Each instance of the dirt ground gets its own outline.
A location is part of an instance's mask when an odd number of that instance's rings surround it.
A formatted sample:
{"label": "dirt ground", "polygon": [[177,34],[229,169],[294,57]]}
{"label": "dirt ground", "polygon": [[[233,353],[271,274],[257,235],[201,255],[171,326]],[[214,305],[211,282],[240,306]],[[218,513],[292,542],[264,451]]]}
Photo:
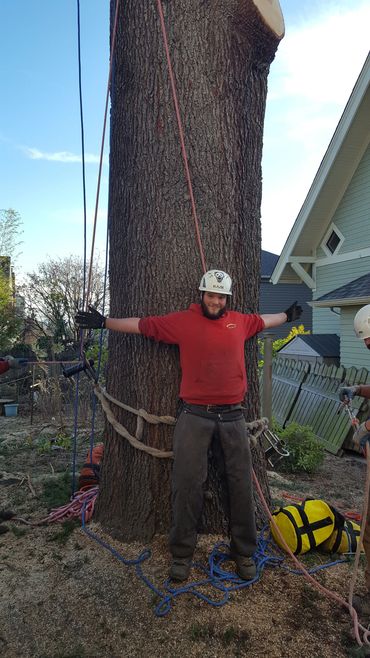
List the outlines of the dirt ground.
{"label": "dirt ground", "polygon": [[[304,578],[288,570],[293,566],[288,559],[275,568],[266,566],[258,583],[230,594],[225,605],[214,606],[190,592],[169,598],[167,615],[157,616],[158,605],[166,594],[165,583],[169,562],[165,537],[157,537],[150,546],[120,544],[105,536],[96,522],[89,523],[88,528],[98,537],[109,543],[124,559],[136,559],[144,548],[150,548],[151,555],[139,568],[125,564],[77,526],[72,528],[65,525],[31,526],[12,521],[4,523],[10,530],[0,536],[0,655],[6,658],[112,658],[145,656],[167,658],[190,656],[206,658],[225,656],[332,658],[369,655],[356,644],[348,612],[313,588]],[[61,431],[55,426],[35,422],[31,428],[28,418],[0,416],[0,510],[11,509],[20,517],[31,520],[42,518],[48,511],[44,494],[46,482],[57,479],[70,470],[70,452],[52,441]],[[301,477],[271,473],[270,478],[272,496],[277,504],[290,504],[295,497],[321,497],[345,511],[361,511],[366,468],[365,461],[351,452],[340,458],[327,454],[319,475]],[[318,572],[314,578],[341,596],[347,598],[353,563],[347,562]],[[207,566],[208,555],[220,537],[200,537],[195,558],[197,562]],[[330,562],[330,556],[314,552],[303,559],[308,568]],[[224,593],[208,585],[195,590],[217,602],[222,601]],[[82,432],[79,436],[78,463],[83,462],[89,435]],[[356,590],[360,593],[364,591],[363,564],[362,559]],[[199,568],[193,568],[191,581],[202,579],[204,575]],[[163,596],[152,590],[140,575],[140,568],[143,575]]]}

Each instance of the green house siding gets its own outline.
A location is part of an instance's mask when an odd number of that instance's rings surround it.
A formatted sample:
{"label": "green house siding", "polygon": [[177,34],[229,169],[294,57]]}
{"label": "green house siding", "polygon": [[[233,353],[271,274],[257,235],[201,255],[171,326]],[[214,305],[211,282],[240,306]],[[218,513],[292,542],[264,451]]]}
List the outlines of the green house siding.
{"label": "green house siding", "polygon": [[335,334],[340,335],[340,316],[339,316],[329,309],[325,308],[314,308],[313,313],[313,334]]}
{"label": "green house siding", "polygon": [[[344,240],[337,253],[342,254],[370,247],[370,146],[368,146],[331,220],[334,224],[344,236]],[[327,257],[327,253],[319,246],[316,253],[317,258],[322,258]]]}
{"label": "green house siding", "polygon": [[370,145],[366,151],[344,195],[333,217],[333,221],[343,235],[345,239],[338,252],[340,254],[346,253],[365,248],[370,246]]}
{"label": "green house siding", "polygon": [[[370,255],[369,257],[335,263],[316,268],[316,282],[317,286],[313,296],[314,300],[341,286],[346,284],[367,273],[370,271]],[[341,316],[336,314],[328,308],[313,308],[313,333],[321,334],[324,333],[336,333],[340,336],[341,322]],[[369,237],[370,235],[370,219],[369,221]],[[335,311],[340,311],[336,307]]]}
{"label": "green house siding", "polygon": [[356,338],[353,327],[354,316],[360,307],[343,307],[341,313],[341,333],[340,362],[342,367],[349,368],[353,367],[360,368],[366,368],[370,370],[370,351],[366,349],[363,341]]}

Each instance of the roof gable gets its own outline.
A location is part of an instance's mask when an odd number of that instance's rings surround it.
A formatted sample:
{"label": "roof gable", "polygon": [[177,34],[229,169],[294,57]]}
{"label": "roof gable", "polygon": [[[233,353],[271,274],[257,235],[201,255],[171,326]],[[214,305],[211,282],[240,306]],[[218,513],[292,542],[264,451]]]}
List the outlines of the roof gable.
{"label": "roof gable", "polygon": [[282,347],[278,352],[283,356],[291,353],[298,354],[304,354],[308,356],[334,357],[338,357],[340,352],[340,340],[338,335],[334,334],[319,334],[315,335],[300,335],[296,336]]}
{"label": "roof gable", "polygon": [[279,281],[295,281],[300,278],[308,284],[314,283],[304,271],[316,260],[314,255],[332,220],[333,215],[351,180],[356,169],[370,142],[370,53],[369,53],[326,152],[282,251],[271,277],[273,284]]}

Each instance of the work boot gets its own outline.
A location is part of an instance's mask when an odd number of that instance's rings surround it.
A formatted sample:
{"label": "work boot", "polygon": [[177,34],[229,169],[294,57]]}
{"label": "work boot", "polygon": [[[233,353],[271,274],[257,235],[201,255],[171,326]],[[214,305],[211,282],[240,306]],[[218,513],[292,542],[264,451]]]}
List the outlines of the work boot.
{"label": "work boot", "polygon": [[367,594],[361,596],[357,595],[353,596],[353,606],[358,614],[362,617],[370,617],[370,592],[365,593]]}
{"label": "work boot", "polygon": [[235,555],[234,559],[236,566],[236,572],[239,577],[243,580],[247,581],[251,580],[255,577],[257,572],[256,565],[252,557],[245,556],[239,555]]}
{"label": "work boot", "polygon": [[169,579],[176,581],[184,581],[188,578],[191,566],[192,558],[188,558],[174,557],[171,566],[169,574]]}

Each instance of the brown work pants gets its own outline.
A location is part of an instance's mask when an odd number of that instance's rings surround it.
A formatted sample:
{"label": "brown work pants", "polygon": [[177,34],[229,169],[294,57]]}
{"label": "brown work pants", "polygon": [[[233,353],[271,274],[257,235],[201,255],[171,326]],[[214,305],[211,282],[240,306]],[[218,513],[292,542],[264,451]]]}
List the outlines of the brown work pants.
{"label": "brown work pants", "polygon": [[196,545],[198,525],[200,521],[203,505],[203,489],[207,478],[208,462],[208,451],[214,438],[219,441],[222,450],[228,491],[229,523],[233,551],[239,555],[250,556],[255,552],[257,542],[252,482],[251,456],[245,421],[241,411],[238,420],[222,420],[215,413],[209,417],[202,417],[183,410],[178,418],[174,434],[174,455],[172,492],[173,522],[170,534],[170,550],[174,557],[192,557]]}

